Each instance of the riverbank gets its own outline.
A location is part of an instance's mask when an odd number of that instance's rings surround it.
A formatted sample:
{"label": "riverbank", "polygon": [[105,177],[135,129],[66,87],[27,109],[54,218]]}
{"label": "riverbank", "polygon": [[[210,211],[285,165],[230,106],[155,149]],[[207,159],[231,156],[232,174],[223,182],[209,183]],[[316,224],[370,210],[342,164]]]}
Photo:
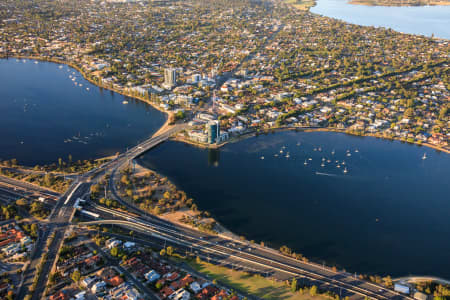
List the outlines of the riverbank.
{"label": "riverbank", "polygon": [[435,6],[444,5],[442,6],[450,5],[450,1],[444,0],[350,0],[348,3],[356,5],[375,6],[406,7],[429,6]]}
{"label": "riverbank", "polygon": [[49,62],[66,65],[74,69],[81,74],[84,79],[88,81],[92,84],[100,88],[108,90],[133,99],[139,100],[151,106],[157,110],[167,115],[166,121],[163,125],[155,134],[155,135],[159,133],[163,128],[167,128],[169,121],[174,112],[167,111],[163,109],[158,105],[142,97],[130,94],[125,91],[116,89],[110,86],[103,85],[96,82],[86,75],[86,73],[76,64],[72,62],[61,60],[55,58],[51,58],[34,56],[19,56],[15,55],[15,56],[4,57],[0,56],[0,59],[21,59],[36,60],[45,62]]}
{"label": "riverbank", "polygon": [[422,146],[426,147],[449,154],[450,154],[450,149],[445,148],[428,143],[412,142],[396,137],[389,137],[378,134],[367,133],[361,134],[352,132],[342,129],[326,127],[278,127],[262,131],[252,131],[230,139],[226,141],[219,144],[212,144],[202,143],[190,140],[184,137],[180,136],[173,137],[172,140],[185,143],[204,149],[218,149],[228,144],[232,143],[236,143],[243,140],[260,135],[262,135],[291,130],[289,131],[308,132],[329,132],[344,133],[350,135],[365,137],[372,137],[379,138],[387,140],[404,142],[413,145]]}

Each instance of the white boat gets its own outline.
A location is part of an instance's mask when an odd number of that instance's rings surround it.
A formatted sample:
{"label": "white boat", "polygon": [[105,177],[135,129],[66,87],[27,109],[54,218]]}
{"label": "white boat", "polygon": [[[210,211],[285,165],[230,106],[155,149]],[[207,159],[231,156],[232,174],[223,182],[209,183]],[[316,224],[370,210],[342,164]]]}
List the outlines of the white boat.
{"label": "white boat", "polygon": [[128,104],[128,102],[129,101],[125,100],[121,103],[126,104]]}
{"label": "white boat", "polygon": [[327,160],[327,163],[331,163],[331,160]]}
{"label": "white boat", "polygon": [[276,157],[278,157],[278,154],[273,155]]}
{"label": "white boat", "polygon": [[340,168],[340,165],[338,163],[337,168]]}
{"label": "white boat", "polygon": [[325,164],[323,163],[322,162],[321,167],[325,167]]}
{"label": "white boat", "polygon": [[290,157],[290,154],[288,152],[285,157],[288,158]]}
{"label": "white boat", "polygon": [[359,153],[359,150],[357,149],[356,148],[355,153]]}
{"label": "white boat", "polygon": [[83,86],[80,82],[79,86],[82,87]]}
{"label": "white boat", "polygon": [[312,158],[308,158],[309,161],[312,161]]}
{"label": "white boat", "polygon": [[351,153],[347,153],[347,156],[350,157],[351,155]]}
{"label": "white boat", "polygon": [[89,91],[89,87],[86,87],[86,90]]}
{"label": "white boat", "polygon": [[346,173],[348,172],[346,167],[343,172]]}
{"label": "white boat", "polygon": [[306,160],[305,159],[304,165],[307,165],[308,164]]}
{"label": "white boat", "polygon": [[426,153],[424,153],[423,157],[422,155],[422,160],[428,159],[427,158]]}
{"label": "white boat", "polygon": [[64,67],[61,65],[60,64],[59,69],[62,69]]}
{"label": "white boat", "polygon": [[38,61],[34,61],[35,64],[38,64]]}
{"label": "white boat", "polygon": [[335,150],[332,150],[331,154],[334,155],[335,154]]}
{"label": "white boat", "polygon": [[283,153],[283,150],[280,150],[280,153]]}
{"label": "white boat", "polygon": [[259,159],[264,160],[264,156],[260,156],[262,157]]}

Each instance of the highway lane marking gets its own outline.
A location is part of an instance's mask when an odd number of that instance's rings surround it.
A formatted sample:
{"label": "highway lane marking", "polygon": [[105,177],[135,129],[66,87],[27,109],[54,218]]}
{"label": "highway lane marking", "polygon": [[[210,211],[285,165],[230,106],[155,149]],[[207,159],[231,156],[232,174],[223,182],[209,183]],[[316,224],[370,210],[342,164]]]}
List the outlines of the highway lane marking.
{"label": "highway lane marking", "polygon": [[[129,220],[132,219],[136,222],[144,225],[142,226],[152,226],[155,228],[159,228],[159,230],[166,231],[170,233],[178,235],[195,240],[198,242],[206,243],[215,247],[219,247],[241,253],[241,255],[245,255],[259,259],[265,260],[271,262],[269,259],[262,257],[249,253],[234,249],[225,247],[221,245],[217,245],[205,240],[200,240],[194,237],[190,237],[172,230],[156,225],[151,225],[144,223],[136,218],[131,218],[125,213],[97,206],[99,209],[114,215],[115,214],[119,216],[123,217]],[[395,295],[406,296],[398,294],[394,291],[388,290],[381,286],[374,285],[368,282],[361,282],[361,283],[369,285],[377,290],[366,290],[377,295],[381,289],[385,293],[390,293]],[[284,266],[292,268],[306,272],[309,272],[300,268],[296,266],[288,265],[282,262],[274,261],[274,262]],[[328,278],[326,276],[318,274],[314,272],[309,273],[315,274],[324,278]],[[348,276],[346,277],[352,278],[352,274],[341,273]],[[320,268],[314,265],[307,264],[314,268]],[[351,285],[351,283],[340,281],[344,284]],[[322,270],[327,272],[332,273],[331,271],[327,270]],[[288,257],[282,257],[286,259],[286,258],[291,259]],[[298,260],[294,262],[299,263]],[[334,280],[333,278],[328,280]],[[359,288],[363,290],[365,289]],[[272,254],[275,255],[279,254]]]}
{"label": "highway lane marking", "polygon": [[[295,273],[291,271],[281,269],[271,264],[263,263],[251,260],[247,258],[238,256],[234,253],[228,253],[209,247],[208,247],[195,243],[196,246],[207,252],[218,253],[222,255],[235,257],[236,259],[267,267],[296,276],[309,274],[310,278],[324,283],[328,282],[323,280],[326,280],[331,281],[327,283],[341,289],[334,282],[342,285],[346,289],[365,296],[369,294],[373,294],[379,297],[386,298],[385,296],[376,294],[376,292],[353,286],[349,283],[332,279],[322,275],[293,266],[289,266],[284,263],[269,260],[269,259],[251,254],[245,253],[246,255],[255,257],[254,259],[264,260],[276,264],[295,270],[301,273]],[[150,226],[156,227],[156,226],[144,224],[137,220],[135,220],[136,224],[128,221],[115,220],[111,221],[95,221],[89,223],[102,223],[100,222],[109,223],[113,222],[131,227],[135,226],[144,231],[145,232],[149,230],[167,236],[167,233],[157,231]],[[166,237],[164,239],[189,247],[191,244],[176,237]],[[209,243],[209,242],[192,237],[186,236],[177,232],[173,233],[189,239],[194,240],[198,242]],[[222,247],[229,251],[237,252],[237,250],[231,249],[222,246],[211,244],[215,247]],[[322,280],[313,277],[318,277],[324,279]],[[173,241],[174,238],[179,242]],[[361,293],[357,290],[363,291]],[[375,297],[369,296],[371,297],[376,299]]]}
{"label": "highway lane marking", "polygon": [[67,198],[64,203],[64,205],[68,205],[67,204],[72,196],[73,196],[74,192],[78,189],[82,182],[79,182],[73,189]]}

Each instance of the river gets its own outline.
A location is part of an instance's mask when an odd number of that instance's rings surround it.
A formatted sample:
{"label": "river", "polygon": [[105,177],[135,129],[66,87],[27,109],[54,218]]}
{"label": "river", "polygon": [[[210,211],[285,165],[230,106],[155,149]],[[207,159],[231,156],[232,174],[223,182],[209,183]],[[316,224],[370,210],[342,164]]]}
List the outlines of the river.
{"label": "river", "polygon": [[371,26],[391,28],[397,31],[406,33],[430,36],[434,34],[435,37],[450,39],[450,6],[426,6],[404,7],[392,7],[374,6],[356,5],[350,4],[345,0],[317,0],[317,5],[311,9],[311,12],[330,17],[343,20],[350,23],[367,26]]}
{"label": "river", "polygon": [[[148,152],[139,159],[140,163],[165,175],[194,199],[200,209],[210,211],[215,218],[233,232],[258,241],[264,241],[275,248],[285,244],[308,257],[320,262],[343,267],[350,271],[401,276],[411,274],[427,274],[450,278],[450,217],[450,155],[427,148],[369,137],[358,137],[337,133],[318,132],[308,133],[283,132],[248,139],[234,144],[230,144],[219,150],[206,150],[175,142],[167,142]],[[428,158],[422,159],[425,152]]]}
{"label": "river", "polygon": [[[19,163],[31,166],[56,162],[61,158],[67,162],[69,154],[76,160],[97,158],[114,154],[136,144],[158,130],[166,120],[165,114],[144,103],[98,87],[88,82],[75,70],[67,66],[53,63],[30,60],[2,59],[0,63],[0,109],[1,113],[0,124],[0,159],[17,159]],[[128,101],[127,105],[122,101]]]}

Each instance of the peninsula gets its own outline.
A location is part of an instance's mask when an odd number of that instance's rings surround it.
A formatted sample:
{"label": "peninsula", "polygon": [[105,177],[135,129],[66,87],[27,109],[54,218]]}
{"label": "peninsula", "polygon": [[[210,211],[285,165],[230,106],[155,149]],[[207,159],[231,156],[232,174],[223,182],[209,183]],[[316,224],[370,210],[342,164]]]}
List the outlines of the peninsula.
{"label": "peninsula", "polygon": [[[152,1],[118,0],[6,1],[0,2],[0,58],[33,59],[64,63],[73,67],[94,84],[147,102],[170,114],[168,124],[155,135],[107,161],[78,164],[60,161],[51,168],[36,169],[18,168],[14,160],[3,162],[2,192],[1,228],[4,239],[2,262],[27,261],[20,270],[5,272],[0,296],[21,299],[41,299],[45,294],[51,299],[117,298],[130,299],[246,299],[247,293],[233,291],[233,287],[248,286],[214,274],[222,283],[200,274],[195,270],[231,269],[254,283],[254,289],[270,291],[267,280],[283,288],[282,292],[301,300],[306,290],[313,300],[318,294],[333,299],[357,298],[410,299],[415,290],[395,285],[390,277],[356,275],[312,262],[285,246],[277,250],[221,230],[206,211],[201,212],[191,198],[161,175],[134,165],[134,159],[172,137],[207,147],[214,147],[255,134],[286,129],[340,131],[360,135],[370,135],[420,144],[449,152],[450,122],[449,44],[447,40],[399,33],[389,29],[359,26],[310,13],[307,8],[314,1],[302,0],[224,0]],[[450,296],[449,287],[430,285],[417,290],[438,296]],[[305,5],[303,10],[292,9],[292,5]],[[167,211],[173,219],[158,217]],[[66,181],[67,171],[71,171],[70,182]],[[179,218],[179,211],[189,212]]]}

